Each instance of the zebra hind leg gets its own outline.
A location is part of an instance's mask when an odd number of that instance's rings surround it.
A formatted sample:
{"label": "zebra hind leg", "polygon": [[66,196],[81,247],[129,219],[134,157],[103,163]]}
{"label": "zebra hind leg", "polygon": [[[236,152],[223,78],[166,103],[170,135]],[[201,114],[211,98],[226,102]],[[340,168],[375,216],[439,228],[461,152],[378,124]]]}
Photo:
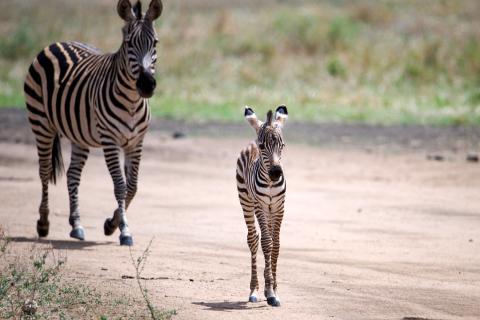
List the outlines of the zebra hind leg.
{"label": "zebra hind leg", "polygon": [[48,198],[48,187],[49,181],[55,184],[57,176],[60,175],[63,169],[63,162],[61,156],[60,140],[58,135],[47,132],[42,132],[42,133],[34,131],[36,134],[36,140],[39,159],[39,174],[42,185],[42,192],[41,203],[39,209],[40,218],[37,222],[37,232],[40,237],[45,237],[48,235],[50,226],[48,218],[49,213]]}
{"label": "zebra hind leg", "polygon": [[67,182],[69,195],[70,205],[70,213],[69,222],[72,227],[72,229],[70,233],[70,237],[80,240],[85,240],[85,233],[84,229],[81,225],[80,220],[80,215],[78,207],[78,189],[80,182],[82,171],[86,161],[88,159],[89,149],[87,148],[81,147],[73,143],[72,142],[71,161],[69,168],[67,172]]}

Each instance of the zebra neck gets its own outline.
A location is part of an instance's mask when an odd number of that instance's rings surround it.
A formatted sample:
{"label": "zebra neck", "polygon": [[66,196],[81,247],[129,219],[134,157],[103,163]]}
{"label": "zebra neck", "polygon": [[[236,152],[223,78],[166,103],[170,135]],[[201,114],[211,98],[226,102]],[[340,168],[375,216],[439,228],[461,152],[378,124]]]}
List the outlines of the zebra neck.
{"label": "zebra neck", "polygon": [[264,160],[261,155],[260,156],[257,161],[258,161],[258,166],[257,175],[258,179],[267,184],[271,184],[271,180],[268,174],[268,170]]}
{"label": "zebra neck", "polygon": [[126,45],[122,44],[122,45],[115,55],[114,58],[114,63],[113,63],[115,71],[115,77],[113,83],[113,89],[116,94],[123,96],[124,100],[125,107],[133,112],[133,111],[137,109],[140,104],[143,104],[143,100],[140,96],[137,90],[136,85],[136,80],[131,73],[130,69],[128,66],[128,58]]}

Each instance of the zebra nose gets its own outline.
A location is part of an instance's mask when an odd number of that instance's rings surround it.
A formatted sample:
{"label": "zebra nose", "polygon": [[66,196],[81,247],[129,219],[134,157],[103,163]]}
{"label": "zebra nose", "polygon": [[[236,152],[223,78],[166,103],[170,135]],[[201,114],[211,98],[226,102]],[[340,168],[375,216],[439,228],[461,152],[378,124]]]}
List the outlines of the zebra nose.
{"label": "zebra nose", "polygon": [[143,67],[140,72],[140,74],[136,84],[137,88],[138,91],[141,97],[145,98],[149,98],[154,95],[153,94],[156,87],[156,81],[152,74],[144,69]]}
{"label": "zebra nose", "polygon": [[273,181],[277,181],[282,176],[283,172],[281,166],[275,165],[276,166],[272,166],[268,173],[271,180]]}

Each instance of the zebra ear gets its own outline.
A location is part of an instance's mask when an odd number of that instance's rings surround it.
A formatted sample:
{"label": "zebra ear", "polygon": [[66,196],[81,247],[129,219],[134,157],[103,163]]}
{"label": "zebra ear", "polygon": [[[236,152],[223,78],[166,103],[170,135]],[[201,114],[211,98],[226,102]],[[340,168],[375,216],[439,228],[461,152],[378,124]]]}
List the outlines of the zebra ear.
{"label": "zebra ear", "polygon": [[283,127],[288,117],[288,111],[286,106],[285,105],[281,105],[276,109],[275,116],[275,120],[277,124],[281,127]]}
{"label": "zebra ear", "polygon": [[117,12],[120,17],[125,21],[127,22],[131,21],[136,18],[135,17],[133,13],[132,6],[129,0],[119,0],[118,4],[117,5]]}
{"label": "zebra ear", "polygon": [[246,106],[245,105],[245,110],[244,114],[245,118],[249,123],[255,130],[257,132],[258,132],[262,124],[263,123],[259,120],[258,119],[254,111],[250,107]]}
{"label": "zebra ear", "polygon": [[163,9],[163,4],[161,0],[152,0],[147,11],[145,15],[146,19],[152,22],[158,18],[161,14]]}

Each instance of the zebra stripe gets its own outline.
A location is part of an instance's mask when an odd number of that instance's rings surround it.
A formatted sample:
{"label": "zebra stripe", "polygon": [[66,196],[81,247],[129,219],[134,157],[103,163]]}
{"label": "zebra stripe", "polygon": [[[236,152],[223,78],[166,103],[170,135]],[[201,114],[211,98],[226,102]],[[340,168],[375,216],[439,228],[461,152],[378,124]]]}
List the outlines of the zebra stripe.
{"label": "zebra stripe", "polygon": [[258,119],[252,109],[245,107],[245,117],[258,134],[255,142],[251,142],[241,153],[237,161],[236,179],[239,198],[248,232],[247,241],[251,254],[251,277],[249,302],[256,302],[258,298],[258,292],[259,286],[257,272],[256,256],[260,238],[255,226],[255,218],[260,226],[261,240],[261,245],[265,261],[264,277],[265,281],[265,294],[268,304],[275,306],[280,306],[280,300],[277,291],[277,263],[280,245],[280,229],[283,218],[286,187],[286,182],[280,162],[282,151],[284,147],[281,129],[288,115],[286,106],[279,106],[276,111],[274,120],[271,110],[267,115],[267,120],[264,124]]}
{"label": "zebra stripe", "polygon": [[[154,77],[157,56],[156,51],[157,37],[152,22],[161,15],[162,5],[160,0],[152,0],[146,13],[142,14],[140,0],[133,7],[128,0],[119,0],[117,7],[118,14],[127,22],[123,28],[123,42],[117,53],[103,54],[96,48],[77,42],[61,42],[52,44],[40,52],[30,66],[24,85],[24,89],[29,121],[35,136],[39,159],[39,173],[42,184],[42,198],[39,211],[40,217],[37,223],[37,231],[40,237],[47,237],[49,229],[48,181],[55,183],[63,168],[60,146],[60,136],[69,139],[72,146],[70,167],[67,172],[67,181],[70,203],[70,214],[69,221],[72,228],[70,236],[82,240],[84,239],[84,231],[81,225],[78,201],[78,189],[83,168],[88,158],[89,148],[103,148],[106,163],[114,184],[114,193],[118,206],[112,218],[106,220],[104,227],[105,235],[111,235],[119,226],[121,231],[120,240],[121,244],[132,245],[132,240],[125,213],[136,193],[143,140],[148,128],[151,116],[148,100],[153,94],[156,84]],[[124,171],[122,173],[120,155],[124,152]]]}

